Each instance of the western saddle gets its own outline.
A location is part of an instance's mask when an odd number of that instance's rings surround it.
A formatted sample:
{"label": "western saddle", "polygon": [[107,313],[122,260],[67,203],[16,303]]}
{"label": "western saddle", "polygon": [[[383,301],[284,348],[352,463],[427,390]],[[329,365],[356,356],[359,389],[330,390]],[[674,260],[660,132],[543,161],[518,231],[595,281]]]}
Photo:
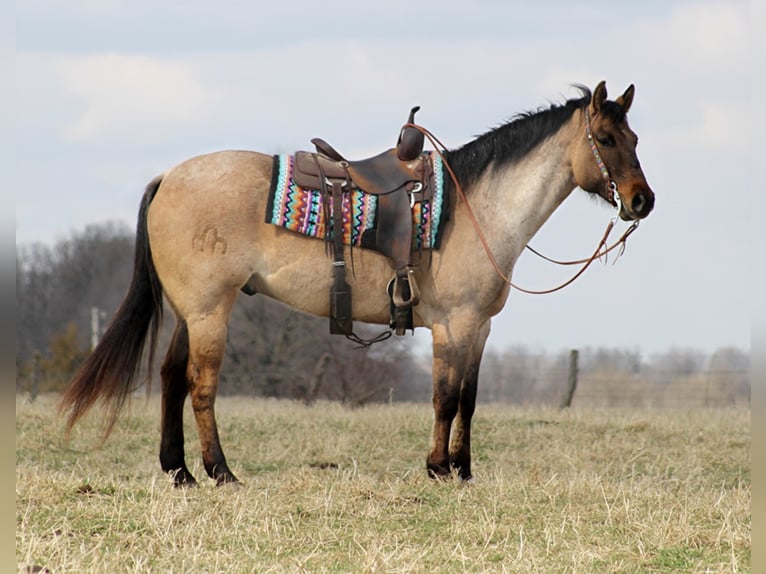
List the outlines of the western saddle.
{"label": "western saddle", "polygon": [[322,190],[327,220],[325,240],[332,245],[334,278],[330,293],[331,299],[330,330],[331,334],[341,334],[363,343],[353,332],[351,301],[351,289],[346,280],[343,241],[343,194],[357,190],[377,196],[375,248],[388,257],[394,270],[394,275],[387,287],[391,303],[391,326],[398,336],[413,328],[412,308],[419,303],[420,295],[414,273],[412,208],[415,201],[430,200],[433,194],[433,170],[429,155],[423,152],[424,134],[413,126],[415,113],[420,109],[417,105],[410,112],[407,124],[400,131],[396,146],[370,158],[354,161],[348,160],[329,144],[320,138],[311,139],[317,152],[295,152],[293,177],[296,184],[303,188]]}

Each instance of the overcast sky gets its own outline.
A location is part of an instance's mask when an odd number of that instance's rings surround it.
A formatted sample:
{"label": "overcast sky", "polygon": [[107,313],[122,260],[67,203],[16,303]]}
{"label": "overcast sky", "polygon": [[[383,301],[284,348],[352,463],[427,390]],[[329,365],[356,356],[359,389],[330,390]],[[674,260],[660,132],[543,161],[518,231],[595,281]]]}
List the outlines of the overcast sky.
{"label": "overcast sky", "polygon": [[[370,154],[392,145],[411,105],[423,106],[417,120],[454,147],[521,112],[577,95],[570,84],[594,85],[603,78],[613,98],[633,82],[636,95],[629,119],[640,140],[638,151],[647,179],[656,194],[656,210],[630,239],[626,253],[616,265],[596,265],[565,291],[541,297],[512,292],[504,311],[494,319],[490,345],[500,348],[513,344],[554,351],[585,346],[629,347],[650,354],[676,347],[710,351],[729,345],[750,349],[750,215],[746,201],[751,186],[750,115],[750,3],[741,1],[467,1],[305,2],[90,0],[21,0],[16,3],[17,112],[16,117],[16,245],[40,241],[51,244],[90,224],[120,219],[133,227],[143,188],[152,177],[190,156],[220,149],[251,149],[272,153],[308,149],[310,137],[322,136],[350,156]],[[612,213],[577,189],[530,243],[554,258],[580,258],[591,253]],[[562,281],[568,273],[523,255],[513,274],[516,283],[531,288],[545,288]]]}

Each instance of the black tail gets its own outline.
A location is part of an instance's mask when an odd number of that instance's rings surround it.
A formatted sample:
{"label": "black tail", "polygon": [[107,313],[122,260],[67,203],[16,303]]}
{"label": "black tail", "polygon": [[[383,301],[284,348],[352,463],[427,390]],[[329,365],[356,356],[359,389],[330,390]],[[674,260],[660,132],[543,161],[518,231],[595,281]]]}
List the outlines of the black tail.
{"label": "black tail", "polygon": [[136,380],[141,362],[147,334],[150,333],[149,359],[150,373],[155,351],[158,331],[162,318],[162,289],[154,268],[147,230],[147,211],[163,179],[160,175],[148,185],[143,197],[138,216],[133,277],[127,293],[100,342],[82,365],[63,395],[59,407],[59,412],[67,414],[67,432],[98,400],[107,408],[108,416],[105,422],[104,438],[109,435],[127,398],[138,386]]}

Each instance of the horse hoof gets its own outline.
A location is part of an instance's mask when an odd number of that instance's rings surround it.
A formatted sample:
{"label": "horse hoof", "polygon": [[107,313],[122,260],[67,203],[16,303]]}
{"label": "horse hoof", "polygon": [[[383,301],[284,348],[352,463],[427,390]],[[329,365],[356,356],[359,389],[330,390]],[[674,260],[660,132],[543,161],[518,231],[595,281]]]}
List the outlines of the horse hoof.
{"label": "horse hoof", "polygon": [[196,479],[187,471],[181,469],[174,472],[168,472],[173,481],[173,486],[177,488],[191,488],[199,486]]}
{"label": "horse hoof", "polygon": [[216,487],[227,487],[235,489],[241,488],[243,485],[237,478],[229,474],[217,476],[216,483]]}
{"label": "horse hoof", "polygon": [[427,467],[428,476],[433,480],[446,481],[451,479],[452,476],[450,471],[440,466]]}

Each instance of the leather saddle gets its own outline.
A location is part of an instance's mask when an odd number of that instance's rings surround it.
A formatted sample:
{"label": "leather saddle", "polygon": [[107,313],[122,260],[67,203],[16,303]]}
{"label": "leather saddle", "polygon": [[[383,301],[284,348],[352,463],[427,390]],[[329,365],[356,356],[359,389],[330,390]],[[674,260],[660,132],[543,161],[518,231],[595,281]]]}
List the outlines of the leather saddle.
{"label": "leather saddle", "polygon": [[378,196],[376,223],[376,249],[388,257],[395,272],[388,289],[392,304],[392,316],[391,325],[399,336],[412,327],[412,309],[419,301],[420,296],[414,274],[414,266],[412,262],[413,236],[412,207],[416,201],[431,200],[433,193],[433,170],[429,155],[423,152],[424,134],[413,126],[415,113],[420,109],[416,106],[410,112],[407,124],[400,131],[396,147],[369,158],[349,161],[327,142],[319,138],[312,139],[316,152],[297,151],[294,156],[293,180],[301,187],[322,190],[326,208],[331,216],[332,226],[327,225],[327,240],[333,244],[335,282],[331,289],[331,333],[352,335],[351,302],[351,290],[345,280],[345,267],[342,232],[335,234],[334,229],[343,229],[342,194],[357,190]]}

